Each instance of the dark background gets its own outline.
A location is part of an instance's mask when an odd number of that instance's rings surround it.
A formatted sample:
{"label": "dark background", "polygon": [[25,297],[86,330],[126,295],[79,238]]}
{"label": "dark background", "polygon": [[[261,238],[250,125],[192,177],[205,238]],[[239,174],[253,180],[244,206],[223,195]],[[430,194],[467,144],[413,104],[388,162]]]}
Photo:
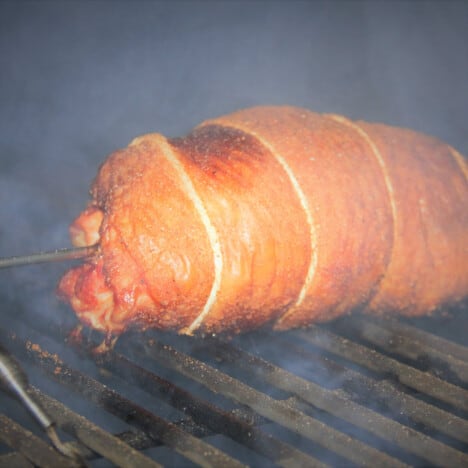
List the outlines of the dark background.
{"label": "dark background", "polygon": [[[417,129],[444,139],[465,154],[468,150],[468,2],[394,2],[274,2],[216,2],[80,1],[48,2],[1,1],[0,6],[0,257],[69,245],[67,226],[86,204],[90,182],[107,153],[124,146],[136,135],[156,130],[169,136],[181,135],[204,119],[256,104],[289,104]],[[40,319],[54,316],[59,322],[71,312],[55,300],[54,289],[60,274],[68,265],[44,265],[0,272],[0,298],[4,317],[21,307]]]}

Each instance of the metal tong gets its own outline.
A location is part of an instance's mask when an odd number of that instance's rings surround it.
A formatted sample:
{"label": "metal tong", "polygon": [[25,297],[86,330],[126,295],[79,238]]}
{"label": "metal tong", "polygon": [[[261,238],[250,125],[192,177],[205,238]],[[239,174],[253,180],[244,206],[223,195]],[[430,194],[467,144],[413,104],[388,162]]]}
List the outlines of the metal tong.
{"label": "metal tong", "polygon": [[53,445],[60,453],[77,461],[83,465],[81,458],[72,448],[66,445],[61,442],[55,429],[55,424],[31,392],[29,382],[26,374],[18,362],[4,347],[0,345],[0,382],[6,390],[19,400],[35,419],[46,433]]}

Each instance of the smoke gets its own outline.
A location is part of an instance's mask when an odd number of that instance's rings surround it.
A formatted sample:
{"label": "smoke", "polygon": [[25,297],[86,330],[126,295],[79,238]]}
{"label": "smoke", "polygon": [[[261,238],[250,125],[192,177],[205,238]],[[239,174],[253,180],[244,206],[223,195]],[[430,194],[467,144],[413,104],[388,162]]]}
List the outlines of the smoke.
{"label": "smoke", "polygon": [[[355,117],[408,126],[443,138],[465,153],[468,145],[466,126],[468,105],[467,64],[460,58],[468,56],[465,26],[468,14],[466,4],[454,2],[442,6],[436,3],[296,2],[287,5],[281,2],[139,2],[135,5],[119,1],[111,6],[104,2],[44,2],[30,3],[2,2],[0,25],[0,140],[2,252],[37,247],[38,230],[62,229],[85,203],[89,184],[98,167],[108,153],[127,144],[136,135],[155,130],[173,137],[184,133],[200,121],[241,107],[262,104],[294,104],[325,112],[339,112]],[[29,204],[29,210],[17,210],[17,199]],[[42,217],[42,225],[22,218]],[[49,238],[63,242],[67,234]]]}
{"label": "smoke", "polygon": [[[289,104],[412,128],[438,136],[466,154],[468,150],[468,34],[468,2],[246,2],[242,1],[114,2],[31,2],[1,1],[0,6],[0,257],[68,246],[68,225],[87,202],[89,185],[106,155],[143,133],[157,131],[168,136],[181,136],[202,120],[248,106],[264,104]],[[55,284],[67,265],[26,268],[0,272],[0,312],[4,325],[21,307],[26,335],[29,321],[46,320],[56,326],[73,321],[71,312],[54,298]]]}

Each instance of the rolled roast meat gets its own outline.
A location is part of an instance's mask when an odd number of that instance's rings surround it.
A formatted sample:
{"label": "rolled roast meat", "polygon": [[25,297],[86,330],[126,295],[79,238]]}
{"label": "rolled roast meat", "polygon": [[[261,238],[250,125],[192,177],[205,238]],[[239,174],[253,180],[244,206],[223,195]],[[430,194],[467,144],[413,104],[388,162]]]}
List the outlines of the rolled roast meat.
{"label": "rolled roast meat", "polygon": [[468,168],[463,156],[443,141],[411,130],[316,113],[293,107],[256,107],[204,122],[183,138],[168,138],[156,133],[137,137],[129,146],[110,155],[100,169],[92,187],[89,205],[71,226],[71,238],[76,247],[99,243],[98,253],[64,275],[58,292],[69,301],[82,323],[111,335],[118,335],[130,327],[165,329],[187,334],[221,332],[236,333],[268,325],[280,330],[328,320],[357,309],[372,313],[427,314],[447,304],[463,300],[468,294]]}

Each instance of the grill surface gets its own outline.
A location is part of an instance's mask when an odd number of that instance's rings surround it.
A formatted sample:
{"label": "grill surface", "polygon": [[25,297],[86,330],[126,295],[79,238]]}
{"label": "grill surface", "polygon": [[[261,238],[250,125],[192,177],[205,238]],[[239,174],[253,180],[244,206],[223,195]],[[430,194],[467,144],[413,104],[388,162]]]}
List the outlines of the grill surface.
{"label": "grill surface", "polygon": [[[258,332],[228,340],[222,337],[195,339],[151,332],[129,334],[121,338],[113,351],[103,357],[91,353],[96,344],[90,335],[79,345],[66,340],[67,332],[42,321],[25,325],[21,319],[12,318],[8,330],[0,330],[0,340],[25,367],[34,386],[32,391],[56,422],[62,439],[76,448],[91,466],[159,466],[163,465],[238,466],[323,466],[327,465],[366,466],[468,466],[468,348],[426,331],[404,319],[383,319],[356,315],[307,329],[282,333]],[[50,445],[45,437],[16,401],[3,394],[0,418],[0,466],[63,466],[65,460]],[[452,319],[464,324],[467,311],[458,311]]]}
{"label": "grill surface", "polygon": [[[145,2],[37,2],[0,1],[0,256],[7,256],[67,246],[69,221],[86,205],[88,187],[105,155],[148,130],[179,137],[200,121],[241,108],[263,104],[287,104],[415,129],[443,139],[466,155],[468,146],[468,47],[467,34],[468,2],[264,2],[159,1]],[[355,316],[299,332],[250,334],[231,340],[196,340],[152,333],[121,337],[113,353],[100,361],[65,340],[76,320],[69,308],[57,303],[53,290],[68,264],[4,269],[0,274],[0,342],[22,363],[39,399],[57,422],[60,439],[77,446],[91,466],[220,465],[289,466],[420,465],[468,466],[467,387],[468,310],[456,312],[452,319],[380,320]],[[0,391],[0,466],[68,466],[19,403]],[[84,335],[97,343],[102,337]]]}

